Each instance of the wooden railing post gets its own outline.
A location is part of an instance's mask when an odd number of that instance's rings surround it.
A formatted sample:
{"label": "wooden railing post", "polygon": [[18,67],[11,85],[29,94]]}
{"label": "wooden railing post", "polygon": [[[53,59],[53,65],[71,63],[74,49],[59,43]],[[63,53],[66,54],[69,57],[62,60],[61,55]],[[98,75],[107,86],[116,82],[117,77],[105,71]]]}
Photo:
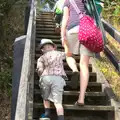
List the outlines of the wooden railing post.
{"label": "wooden railing post", "polygon": [[[22,63],[22,67],[21,72],[19,86],[17,100],[15,116],[15,119],[11,119],[14,120],[28,120],[29,104],[29,100],[33,101],[32,100],[33,98],[32,96],[30,100],[30,93],[28,93],[33,91],[30,91],[30,88],[33,89],[33,79],[34,70],[33,65],[34,67],[33,61],[35,45],[35,33],[33,35],[33,31],[35,32],[35,21],[34,23],[35,19],[35,11],[36,7],[35,2],[37,0],[31,0],[32,2],[31,1],[31,6],[29,20],[27,32],[25,46],[24,50],[24,54]],[[31,69],[32,67],[32,71]]]}

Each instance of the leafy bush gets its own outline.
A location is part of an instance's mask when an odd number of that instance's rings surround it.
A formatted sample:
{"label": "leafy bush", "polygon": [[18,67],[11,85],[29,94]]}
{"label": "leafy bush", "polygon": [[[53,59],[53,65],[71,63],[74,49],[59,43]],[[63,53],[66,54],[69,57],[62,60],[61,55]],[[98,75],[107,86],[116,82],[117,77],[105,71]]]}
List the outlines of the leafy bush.
{"label": "leafy bush", "polygon": [[120,0],[113,0],[115,1],[111,0],[104,0],[105,4],[104,3],[103,16],[104,18],[113,25],[115,24],[119,25],[117,24],[120,24]]}
{"label": "leafy bush", "polygon": [[11,92],[12,80],[12,76],[11,69],[7,69],[1,72],[0,73],[0,92],[2,93],[3,92],[7,94],[9,96],[11,96]]}

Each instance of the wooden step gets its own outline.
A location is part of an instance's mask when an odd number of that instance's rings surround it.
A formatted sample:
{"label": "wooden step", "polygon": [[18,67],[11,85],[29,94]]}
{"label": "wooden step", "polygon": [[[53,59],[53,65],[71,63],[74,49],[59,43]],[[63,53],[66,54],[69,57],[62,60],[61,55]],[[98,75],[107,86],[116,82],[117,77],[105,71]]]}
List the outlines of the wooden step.
{"label": "wooden step", "polygon": [[51,22],[55,22],[53,21],[55,20],[51,19],[40,18],[36,18],[36,21],[40,21]]}
{"label": "wooden step", "polygon": [[47,12],[43,11],[45,12],[40,11],[42,12],[36,14],[39,16],[40,15],[50,15],[54,13],[52,12]]}
{"label": "wooden step", "polygon": [[[83,107],[77,107],[73,105],[65,104],[64,107],[65,120],[115,120],[114,115],[114,107],[110,106],[104,106],[107,108],[103,108],[105,107],[101,105],[101,106],[86,105]],[[39,104],[40,103],[35,103],[34,106],[34,119],[37,120],[44,111],[43,105],[41,103]],[[51,120],[56,120],[57,118],[56,111],[53,105],[52,104],[51,115]]]}
{"label": "wooden step", "polygon": [[[42,54],[40,50],[36,50],[35,53],[36,51],[35,58],[38,59],[41,55]],[[73,57],[76,61],[78,64],[80,61],[80,56],[78,55],[73,55]],[[58,51],[60,51],[64,52],[64,49],[60,48],[57,48]],[[66,62],[66,58],[65,60],[62,61]]]}
{"label": "wooden step", "polygon": [[47,23],[55,24],[55,21],[42,21],[37,19],[36,21],[36,25],[38,23],[39,24],[40,23],[44,23],[49,24]]}
{"label": "wooden step", "polygon": [[47,19],[51,19],[55,16],[52,14],[47,15],[39,14],[41,15],[37,16],[37,19],[42,18]]}
{"label": "wooden step", "polygon": [[[79,60],[80,58],[80,56],[78,55],[73,55],[73,56],[75,60]],[[35,54],[36,58],[38,58],[42,55],[39,53],[37,53]],[[35,51],[38,52],[39,52],[39,48],[38,50]]]}
{"label": "wooden step", "polygon": [[[87,110],[89,111],[85,110],[75,110],[77,111],[73,110],[66,110],[66,108],[64,112],[65,114],[65,120],[115,120],[114,115],[114,111],[95,111]],[[40,115],[43,113],[44,113],[44,110],[42,108],[38,109],[40,108],[35,108],[34,113],[34,119],[32,120],[39,120]],[[56,110],[54,109],[52,109],[51,112],[51,120],[57,120]],[[111,117],[108,117],[109,116]]]}
{"label": "wooden step", "polygon": [[45,38],[50,39],[59,39],[60,41],[60,36],[56,35],[36,35],[36,38],[41,38],[41,39]]}
{"label": "wooden step", "polygon": [[[69,104],[64,104],[63,106],[65,111],[66,110],[76,110],[74,111],[78,110],[81,111],[79,110],[83,111],[81,110],[88,111],[108,111],[106,112],[110,111],[114,111],[114,107],[112,106],[98,106],[90,105],[86,105],[81,107]],[[34,108],[44,108],[43,105],[43,104],[38,103],[34,103]],[[51,109],[55,109],[53,105],[51,105]]]}
{"label": "wooden step", "polygon": [[[63,65],[64,63],[64,69],[68,71],[69,70],[71,70],[67,63],[64,61]],[[92,66],[93,65],[89,64],[89,72],[92,72]],[[37,59],[40,57],[37,57],[35,63],[35,68],[36,70],[37,60]],[[77,67],[79,71],[80,70],[79,67],[79,63],[77,63]]]}
{"label": "wooden step", "polygon": [[55,31],[55,28],[43,28],[40,27],[36,28],[36,31]]}
{"label": "wooden step", "polygon": [[[102,84],[100,83],[90,81],[88,84],[88,86],[86,91],[89,92],[102,92]],[[76,89],[72,89],[70,85],[71,82],[70,81],[66,81],[66,86],[64,88],[65,91],[79,91],[80,90],[80,86],[79,85],[81,84],[78,83],[78,87]],[[39,79],[35,79],[35,87],[36,89],[40,89],[39,86]]]}
{"label": "wooden step", "polygon": [[40,14],[39,17],[38,15],[36,19],[42,19],[40,18],[45,19],[53,19],[54,17],[54,15],[53,14],[49,15],[44,15]]}
{"label": "wooden step", "polygon": [[55,28],[55,25],[50,25],[42,24],[44,25],[41,24],[37,24],[36,27],[37,29],[38,27],[45,28],[45,27],[48,28]]}
{"label": "wooden step", "polygon": [[45,12],[41,11],[37,13],[38,18],[40,14],[41,15],[50,15],[54,13],[50,11],[51,12],[43,11]]}
{"label": "wooden step", "polygon": [[[96,73],[92,72],[89,73],[90,78],[89,76],[89,82],[96,82],[97,78]],[[69,80],[71,80],[72,72],[73,71],[65,71]],[[39,79],[39,75],[38,77],[36,70],[35,72],[35,79]]]}
{"label": "wooden step", "polygon": [[[98,96],[102,97],[106,97],[105,93],[103,92],[86,92],[85,95],[89,97],[100,97]],[[63,95],[66,96],[78,96],[80,92],[78,91],[64,91]],[[39,89],[34,89],[34,93],[38,95],[41,94]]]}
{"label": "wooden step", "polygon": [[[85,104],[88,105],[106,105],[106,98],[105,93],[101,92],[86,92],[85,97]],[[63,98],[63,104],[74,104],[77,99],[78,99],[79,93],[78,91],[64,91]],[[39,89],[35,89],[34,92],[34,101],[37,102],[42,103],[43,101],[42,100],[41,93]]]}
{"label": "wooden step", "polygon": [[[79,60],[80,59],[80,55],[73,55],[73,56],[75,60]],[[36,53],[35,56],[37,58],[38,58],[42,55],[40,53]],[[39,52],[39,48],[38,50],[35,51],[38,52]]]}
{"label": "wooden step", "polygon": [[[89,82],[88,84],[87,91],[90,92],[101,92],[102,90],[102,84],[101,83],[93,82]],[[66,85],[67,84],[64,88],[64,89],[69,91],[72,90],[73,90],[70,85],[71,85],[71,81],[66,81]],[[76,90],[78,90],[79,92],[80,88],[80,83],[78,81],[78,86]]]}
{"label": "wooden step", "polygon": [[[102,106],[86,105],[82,107],[75,106],[72,104],[73,105],[69,104],[64,104],[63,106],[64,108],[65,120],[115,120],[114,117],[114,107],[110,106]],[[44,112],[43,104],[39,103],[34,103],[34,118],[37,119],[41,116],[40,115]],[[56,120],[57,119],[56,112],[56,111],[53,105],[51,105],[51,118],[52,120]],[[110,116],[112,117],[107,117]]]}
{"label": "wooden step", "polygon": [[[61,43],[61,40],[59,39],[50,39],[55,43]],[[36,38],[36,42],[39,43],[40,43],[41,39],[42,38]]]}
{"label": "wooden step", "polygon": [[37,21],[36,24],[36,26],[43,25],[55,25],[55,22],[51,22],[41,21]]}
{"label": "wooden step", "polygon": [[36,31],[36,35],[59,35],[60,37],[60,32],[59,34],[54,31],[56,30],[52,31]]}

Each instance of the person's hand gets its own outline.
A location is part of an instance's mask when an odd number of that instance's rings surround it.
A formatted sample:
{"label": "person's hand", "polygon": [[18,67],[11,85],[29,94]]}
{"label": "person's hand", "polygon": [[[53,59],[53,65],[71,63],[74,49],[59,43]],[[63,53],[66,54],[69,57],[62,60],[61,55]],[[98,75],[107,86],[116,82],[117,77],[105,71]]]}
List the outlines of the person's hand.
{"label": "person's hand", "polygon": [[73,54],[69,51],[65,52],[65,53],[67,57],[71,57],[72,55]]}

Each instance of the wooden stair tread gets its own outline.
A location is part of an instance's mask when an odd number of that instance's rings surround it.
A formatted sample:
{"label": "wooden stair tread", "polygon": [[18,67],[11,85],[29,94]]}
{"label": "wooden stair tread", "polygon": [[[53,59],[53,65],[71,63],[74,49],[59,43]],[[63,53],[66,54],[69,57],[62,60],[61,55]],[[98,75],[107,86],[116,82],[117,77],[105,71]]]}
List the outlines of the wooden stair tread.
{"label": "wooden stair tread", "polygon": [[55,31],[55,28],[44,28],[36,27],[36,31]]}
{"label": "wooden stair tread", "polygon": [[[88,87],[92,86],[91,87],[97,86],[96,87],[102,86],[101,85],[101,83],[95,82],[88,82]],[[70,85],[71,81],[66,81],[66,87]],[[39,85],[39,81],[36,80],[35,83],[35,85]],[[79,87],[79,84],[78,85]]]}
{"label": "wooden stair tread", "polygon": [[[63,65],[66,67],[69,65],[65,62],[63,62]],[[92,66],[93,65],[89,64],[89,67],[92,68]],[[35,60],[35,64],[37,64],[37,60]],[[79,66],[79,63],[76,63],[77,66]],[[39,58],[39,57],[38,56],[38,58]]]}
{"label": "wooden stair tread", "polygon": [[38,23],[36,27],[46,27],[55,28],[55,25],[51,25],[43,24],[39,24],[38,26]]}
{"label": "wooden stair tread", "polygon": [[[55,23],[53,22],[39,21],[37,21],[36,24],[36,26],[43,25],[55,25]],[[37,31],[36,30],[36,32],[37,32]]]}
{"label": "wooden stair tread", "polygon": [[[76,59],[79,59],[80,58],[79,54],[78,56],[72,56]],[[36,57],[40,57],[40,53],[36,53],[35,55]],[[39,51],[40,51],[40,50],[39,49]]]}
{"label": "wooden stair tread", "polygon": [[37,38],[49,38],[47,39],[51,38],[56,39],[60,39],[60,36],[56,35],[36,35]]}
{"label": "wooden stair tread", "polygon": [[36,21],[40,21],[53,22],[54,20],[53,19],[49,19],[41,18],[36,18]]}
{"label": "wooden stair tread", "polygon": [[[71,70],[67,63],[65,62],[67,61],[63,61],[63,63],[65,71],[67,70]],[[89,72],[92,72],[92,66],[93,65],[89,64]],[[37,61],[38,60],[36,60],[35,61],[35,67],[36,69]],[[79,70],[79,63],[76,63],[76,64]],[[38,59],[40,57],[36,57],[36,59]]]}
{"label": "wooden stair tread", "polygon": [[[103,92],[86,92],[85,95],[87,96],[91,96],[95,97],[100,96],[105,96],[105,93]],[[62,94],[69,96],[78,96],[80,92],[76,91],[64,91],[64,93]],[[35,94],[40,94],[40,90],[38,89],[34,89]]]}
{"label": "wooden stair tread", "polygon": [[59,34],[54,31],[56,30],[53,31],[37,31],[36,34],[39,35],[43,34],[42,35],[44,34],[45,35],[57,35],[55,34],[60,35],[60,32]]}
{"label": "wooden stair tread", "polygon": [[[68,70],[65,71],[67,75],[72,75],[74,73],[72,71]],[[96,76],[96,72],[90,72],[90,76]],[[35,70],[35,72],[36,72],[36,71]]]}
{"label": "wooden stair tread", "polygon": [[[89,82],[96,82],[97,81],[97,76],[96,76],[96,73],[91,72],[89,74],[90,77],[89,77]],[[65,73],[67,74],[68,80],[72,79],[70,78],[72,76],[72,71],[69,71]],[[39,79],[39,77],[36,71],[35,71],[35,77],[36,79]],[[67,70],[66,70],[67,71]],[[68,82],[69,82],[69,81]]]}
{"label": "wooden stair tread", "polygon": [[[114,111],[114,107],[112,106],[100,106],[86,105],[81,107],[69,104],[63,104],[64,109],[67,110],[80,110],[93,111]],[[39,103],[34,103],[34,108],[43,108],[43,104]],[[51,104],[51,108],[54,108],[53,104],[52,106]]]}

